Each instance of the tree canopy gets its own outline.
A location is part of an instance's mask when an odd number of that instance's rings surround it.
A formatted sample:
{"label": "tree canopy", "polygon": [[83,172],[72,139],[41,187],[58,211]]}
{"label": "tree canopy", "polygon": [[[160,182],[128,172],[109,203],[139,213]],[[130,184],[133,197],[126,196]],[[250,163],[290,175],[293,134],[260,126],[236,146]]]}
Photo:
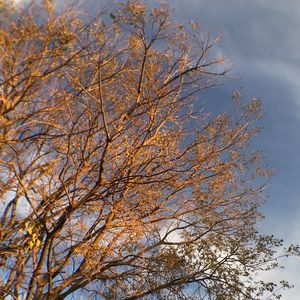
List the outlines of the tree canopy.
{"label": "tree canopy", "polygon": [[[277,257],[282,241],[270,236],[259,235],[255,227],[261,216],[258,209],[263,199],[266,179],[271,172],[262,164],[260,152],[249,152],[250,139],[260,131],[255,122],[263,116],[259,99],[243,104],[237,91],[233,95],[235,113],[209,114],[199,107],[199,96],[203,90],[217,85],[227,72],[222,65],[224,57],[214,57],[213,45],[220,39],[201,31],[195,22],[186,27],[173,21],[167,4],[151,9],[139,1],[124,2],[116,8],[104,8],[93,16],[66,8],[57,10],[48,0],[39,4],[35,1],[18,8],[4,1],[0,5],[0,297],[7,299],[122,299],[261,299],[278,296],[275,283],[261,281],[257,273],[278,267]],[[297,253],[298,248],[291,246],[282,255]]]}

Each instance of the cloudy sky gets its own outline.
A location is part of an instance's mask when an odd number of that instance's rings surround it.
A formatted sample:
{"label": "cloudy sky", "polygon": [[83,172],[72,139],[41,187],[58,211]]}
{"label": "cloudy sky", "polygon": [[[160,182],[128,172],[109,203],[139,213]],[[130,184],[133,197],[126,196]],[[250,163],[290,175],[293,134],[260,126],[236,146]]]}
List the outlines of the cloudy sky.
{"label": "cloudy sky", "polygon": [[[169,0],[170,5],[174,8],[174,17],[180,22],[185,23],[191,20],[197,21],[203,29],[215,33],[220,32],[224,35],[218,49],[224,53],[228,60],[228,64],[232,65],[232,73],[239,76],[240,80],[232,80],[208,93],[204,101],[218,107],[223,107],[225,103],[229,101],[232,90],[240,88],[244,99],[250,99],[254,96],[262,99],[267,117],[263,122],[264,129],[260,136],[255,140],[253,147],[263,150],[267,160],[277,173],[269,188],[269,201],[263,208],[267,219],[259,226],[266,233],[273,233],[291,243],[300,243],[300,203],[299,199],[300,191],[299,173],[300,167],[300,41],[300,0]],[[295,285],[294,289],[284,293],[283,299],[298,300],[300,293],[300,258],[291,258],[285,261],[286,270],[270,274],[271,278],[286,279]],[[157,0],[147,0],[152,4],[162,2]]]}
{"label": "cloudy sky", "polygon": [[[245,100],[250,99],[254,96],[262,99],[267,117],[263,122],[264,129],[261,135],[257,138],[253,146],[262,150],[271,166],[276,169],[277,175],[273,178],[269,191],[269,201],[263,208],[267,219],[260,226],[265,233],[273,233],[291,243],[300,243],[300,203],[299,199],[300,191],[299,173],[300,167],[300,44],[299,36],[300,32],[300,0],[170,0],[169,2],[174,9],[175,18],[180,22],[184,23],[190,20],[197,21],[203,29],[215,33],[220,32],[224,34],[219,49],[226,55],[229,64],[232,64],[232,73],[237,74],[241,79],[231,81],[207,94],[207,103],[211,101],[216,106],[222,106],[223,102],[230,101],[230,94],[233,89],[240,88]],[[283,299],[298,300],[300,293],[300,258],[291,258],[286,261],[286,270],[271,274],[271,278],[282,278],[290,280],[295,286],[293,290],[285,292]]]}

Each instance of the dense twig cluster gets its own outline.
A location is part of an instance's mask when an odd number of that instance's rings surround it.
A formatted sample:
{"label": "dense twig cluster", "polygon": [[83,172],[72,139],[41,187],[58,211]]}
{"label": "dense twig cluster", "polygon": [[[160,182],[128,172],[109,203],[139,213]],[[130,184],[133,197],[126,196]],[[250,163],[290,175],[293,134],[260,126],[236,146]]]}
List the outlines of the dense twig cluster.
{"label": "dense twig cluster", "polygon": [[78,300],[81,294],[99,299],[229,299],[259,299],[259,295],[274,290],[274,285],[256,281],[251,276],[274,258],[274,248],[282,243],[271,237],[258,236],[253,228],[259,217],[257,210],[263,186],[256,186],[255,176],[268,175],[268,171],[259,165],[260,155],[256,153],[247,156],[246,149],[250,138],[258,132],[252,123],[261,117],[260,102],[256,100],[246,105],[238,103],[240,110],[234,121],[226,114],[212,117],[196,111],[193,106],[199,91],[218,84],[219,77],[227,73],[218,67],[224,59],[213,57],[210,50],[219,37],[213,39],[199,30],[194,22],[190,29],[172,22],[167,4],[149,11],[142,2],[128,2],[112,13],[104,10],[92,18],[66,11],[59,13],[46,0],[41,6],[33,3],[21,9],[5,4],[0,5],[0,198],[1,202],[0,239],[0,296],[15,299],[62,299],[74,295]]}

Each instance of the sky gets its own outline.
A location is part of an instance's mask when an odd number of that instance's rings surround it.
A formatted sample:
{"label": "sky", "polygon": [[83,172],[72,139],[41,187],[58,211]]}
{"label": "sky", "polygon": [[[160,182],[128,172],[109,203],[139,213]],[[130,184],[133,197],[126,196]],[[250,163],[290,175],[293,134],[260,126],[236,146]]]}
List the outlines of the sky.
{"label": "sky", "polygon": [[[232,75],[238,75],[239,79],[231,80],[207,94],[205,102],[217,109],[229,101],[233,89],[240,89],[245,100],[251,99],[255,96],[263,100],[263,104],[267,117],[262,123],[264,128],[260,136],[255,139],[252,147],[263,151],[267,161],[271,167],[275,169],[276,175],[272,180],[268,190],[269,197],[268,201],[262,208],[266,218],[259,226],[261,231],[268,234],[274,234],[289,243],[300,244],[300,203],[299,199],[300,191],[299,173],[300,167],[299,151],[300,147],[300,62],[300,0],[170,0],[169,2],[174,11],[174,16],[177,21],[185,23],[191,20],[198,22],[203,29],[212,33],[222,32],[222,39],[217,49],[226,56],[228,64],[232,66]],[[274,272],[264,277],[272,279],[286,279],[294,284],[294,289],[283,293],[283,299],[298,300],[300,293],[300,258],[290,258],[284,261],[287,269]]]}
{"label": "sky", "polygon": [[[300,146],[300,30],[300,0],[168,0],[169,4],[174,8],[174,18],[179,22],[186,23],[190,20],[198,22],[203,30],[215,33],[222,32],[222,39],[217,49],[226,56],[228,64],[232,66],[232,75],[238,75],[239,79],[231,80],[206,94],[204,101],[211,107],[222,109],[229,100],[233,89],[240,89],[245,101],[255,96],[262,99],[267,118],[263,122],[264,128],[260,136],[256,138],[252,145],[253,149],[259,149],[263,151],[270,166],[276,170],[276,175],[272,180],[268,190],[269,196],[268,201],[262,208],[267,218],[260,224],[260,230],[268,234],[274,234],[289,243],[300,244],[300,184],[299,180],[300,160],[299,152]],[[284,261],[287,269],[274,272],[268,275],[270,279],[287,279],[295,286],[293,290],[285,291],[282,299],[299,300],[300,290],[300,258],[290,258]],[[157,0],[148,0],[151,5],[162,2]]]}

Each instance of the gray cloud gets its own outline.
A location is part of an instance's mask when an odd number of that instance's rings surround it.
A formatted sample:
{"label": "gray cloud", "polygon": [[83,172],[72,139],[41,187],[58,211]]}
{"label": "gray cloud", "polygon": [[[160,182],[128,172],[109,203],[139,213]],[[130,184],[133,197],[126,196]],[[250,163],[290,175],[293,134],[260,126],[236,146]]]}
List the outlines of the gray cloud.
{"label": "gray cloud", "polygon": [[[263,208],[267,218],[260,226],[263,231],[267,233],[273,232],[291,242],[300,243],[300,204],[299,200],[300,190],[299,180],[300,160],[299,156],[300,142],[299,134],[300,126],[300,41],[299,37],[300,25],[300,0],[169,0],[170,5],[174,8],[175,18],[180,22],[185,23],[189,20],[198,21],[204,30],[223,33],[223,39],[217,51],[224,53],[233,67],[233,72],[242,78],[238,81],[232,81],[223,86],[207,92],[201,95],[200,101],[204,101],[209,109],[216,111],[222,110],[228,105],[232,89],[241,87],[245,99],[255,96],[262,98],[268,117],[263,123],[265,128],[261,135],[255,141],[252,147],[262,149],[271,165],[276,169],[278,174],[272,181],[269,191],[270,197],[269,201]],[[300,283],[295,282],[300,274],[300,259],[287,260],[286,271],[274,272],[268,275],[272,278],[286,278],[295,284],[295,290],[285,293],[284,299],[298,300],[300,293]],[[152,6],[161,2],[157,0],[147,0]]]}
{"label": "gray cloud", "polygon": [[[299,222],[300,206],[299,198],[300,192],[299,178],[300,162],[299,152],[300,146],[299,130],[300,126],[300,42],[299,38],[300,24],[300,2],[296,0],[193,0],[186,1],[172,0],[168,1],[174,9],[175,16],[178,21],[184,23],[190,20],[198,21],[205,30],[224,33],[220,49],[234,66],[233,72],[240,76],[240,80],[231,82],[223,87],[211,91],[202,97],[207,99],[207,105],[214,106],[214,110],[225,107],[232,89],[242,87],[242,93],[246,99],[255,96],[263,99],[268,118],[263,122],[264,130],[254,143],[253,147],[263,150],[269,162],[277,170],[277,175],[272,181],[269,191],[270,198],[268,203],[262,208],[268,218],[260,226],[265,233],[274,233],[284,238],[289,242],[300,243]],[[287,267],[285,271],[275,271],[268,275],[270,279],[288,279],[295,284],[295,289],[284,294],[284,299],[298,300],[300,292],[300,283],[296,282],[300,274],[300,261],[297,257],[286,261]]]}

